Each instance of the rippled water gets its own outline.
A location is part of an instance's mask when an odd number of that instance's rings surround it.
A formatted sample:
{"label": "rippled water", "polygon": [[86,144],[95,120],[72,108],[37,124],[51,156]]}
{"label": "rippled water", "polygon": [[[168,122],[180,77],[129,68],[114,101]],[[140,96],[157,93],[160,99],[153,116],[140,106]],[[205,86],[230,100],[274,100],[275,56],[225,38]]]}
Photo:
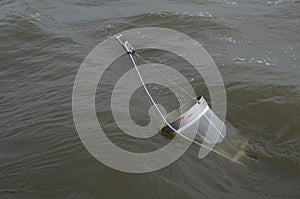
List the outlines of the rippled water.
{"label": "rippled water", "polygon": [[[0,117],[0,198],[168,198],[300,198],[300,125],[299,121],[300,111],[300,2],[296,0],[212,0],[208,1],[184,0],[155,0],[151,1],[131,0],[100,1],[94,0],[67,0],[63,2],[56,0],[39,1],[35,0],[1,0],[0,5],[0,104],[1,108]],[[198,147],[193,145],[181,158],[169,167],[153,173],[137,175],[121,173],[105,166],[94,159],[85,149],[78,138],[72,115],[72,88],[77,71],[84,58],[95,45],[108,37],[126,29],[146,26],[155,26],[169,28],[183,32],[201,43],[214,59],[220,70],[225,83],[228,103],[227,120],[239,134],[250,139],[248,149],[258,159],[247,158],[244,167],[212,154],[202,160],[197,158]],[[107,127],[111,128],[110,136],[122,146],[132,148],[135,140],[118,138],[123,132],[114,131],[110,120],[106,120]],[[104,116],[109,114],[107,108],[100,104],[102,95],[97,93],[97,114]],[[199,86],[198,94],[208,94],[203,87]],[[164,139],[156,138],[157,142],[164,143]],[[176,106],[171,103],[170,110]],[[151,53],[147,56],[151,59]]]}

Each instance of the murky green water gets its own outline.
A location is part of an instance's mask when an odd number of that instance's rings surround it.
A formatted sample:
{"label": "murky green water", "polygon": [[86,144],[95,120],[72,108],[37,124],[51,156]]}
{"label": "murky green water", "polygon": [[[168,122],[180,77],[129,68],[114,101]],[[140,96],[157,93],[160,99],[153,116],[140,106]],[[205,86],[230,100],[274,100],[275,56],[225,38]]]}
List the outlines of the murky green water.
{"label": "murky green water", "polygon": [[[213,0],[200,2],[195,0],[159,0],[149,1],[131,0],[108,1],[86,0],[47,1],[27,0],[1,0],[0,5],[0,130],[0,198],[187,198],[300,198],[300,125],[299,121],[300,111],[300,2],[295,0]],[[227,120],[231,127],[242,136],[249,138],[249,149],[258,159],[246,158],[244,167],[233,163],[212,153],[206,159],[197,159],[199,147],[193,145],[181,158],[170,166],[159,171],[147,174],[129,174],[118,172],[98,162],[89,154],[81,143],[75,128],[72,115],[72,89],[77,71],[86,55],[99,43],[108,37],[126,29],[146,26],[155,26],[169,28],[183,32],[201,43],[213,58],[220,70],[225,83],[228,105]],[[107,126],[109,136],[122,147],[135,150],[139,145],[139,141],[121,137],[122,133],[116,129],[112,121],[108,119],[104,121]],[[109,109],[100,102],[107,96],[99,91],[96,97],[97,116],[105,116],[110,114]],[[138,104],[132,114],[140,118],[146,113],[140,109],[144,94],[140,89],[134,102]],[[207,95],[206,89],[199,82],[194,81],[195,86],[199,85],[197,93]],[[156,137],[157,146],[167,143],[164,138]],[[159,97],[162,101],[170,96],[162,93]],[[177,104],[169,103],[167,109],[175,108]],[[147,119],[138,122],[147,123]],[[151,53],[146,55],[151,60]]]}

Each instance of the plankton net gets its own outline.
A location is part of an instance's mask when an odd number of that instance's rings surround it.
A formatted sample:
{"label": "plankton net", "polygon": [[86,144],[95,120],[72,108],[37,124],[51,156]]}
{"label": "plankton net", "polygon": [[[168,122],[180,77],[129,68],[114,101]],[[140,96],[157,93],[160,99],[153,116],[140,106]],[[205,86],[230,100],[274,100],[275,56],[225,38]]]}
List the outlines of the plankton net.
{"label": "plankton net", "polygon": [[[122,35],[118,35],[116,38],[129,56],[132,62],[140,80],[151,102],[155,107],[159,114],[162,119],[162,123],[160,125],[160,132],[165,135],[179,135],[185,139],[190,141],[202,147],[202,150],[206,150],[202,156],[203,158],[210,150],[218,154],[231,160],[235,159],[227,156],[227,154],[222,153],[213,149],[214,145],[221,142],[225,139],[226,133],[226,127],[223,121],[219,119],[217,115],[212,111],[203,96],[198,97],[189,101],[185,103],[179,108],[165,115],[161,112],[151,95],[147,88],[141,75],[138,68],[134,57],[138,57],[142,59],[135,51],[131,44],[127,41],[120,40]],[[196,127],[196,136],[197,140],[201,140],[204,142],[201,143],[192,139],[187,135],[183,134],[183,131],[192,126]],[[201,157],[200,150],[199,155]],[[144,60],[145,64],[147,62]]]}

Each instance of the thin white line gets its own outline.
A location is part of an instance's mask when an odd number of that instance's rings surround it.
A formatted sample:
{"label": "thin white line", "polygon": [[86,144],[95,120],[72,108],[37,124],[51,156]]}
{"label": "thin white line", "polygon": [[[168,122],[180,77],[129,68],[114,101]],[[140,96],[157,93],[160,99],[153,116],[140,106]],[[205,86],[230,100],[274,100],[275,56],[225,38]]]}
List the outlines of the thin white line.
{"label": "thin white line", "polygon": [[[174,85],[177,87],[187,95],[193,99],[195,99],[195,97],[190,94],[182,88],[177,84],[176,83],[176,82],[171,79],[165,75],[165,74],[161,72],[157,69],[155,68],[157,67],[153,67],[155,71],[156,70],[158,73],[159,71],[159,74],[163,76]],[[147,64],[146,60],[143,58],[138,54],[135,54],[146,64]]]}

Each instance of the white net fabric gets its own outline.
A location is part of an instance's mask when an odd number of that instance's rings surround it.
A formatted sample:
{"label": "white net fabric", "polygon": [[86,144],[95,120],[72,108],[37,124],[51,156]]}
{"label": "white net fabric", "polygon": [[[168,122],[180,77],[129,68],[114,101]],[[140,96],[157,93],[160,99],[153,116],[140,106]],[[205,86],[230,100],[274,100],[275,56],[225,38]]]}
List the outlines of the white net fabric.
{"label": "white net fabric", "polygon": [[224,124],[209,107],[206,110],[197,122],[198,122],[198,126],[197,137],[207,143],[211,144],[218,143],[222,142],[226,135],[226,128]]}
{"label": "white net fabric", "polygon": [[[207,103],[202,96],[198,101],[192,100],[179,109],[171,112],[166,117],[172,127],[178,132],[184,132],[184,130],[192,126],[197,132],[196,139],[203,141],[204,143],[213,144],[220,143],[226,135],[226,129],[223,121],[221,121],[213,111],[209,107]],[[171,128],[165,124],[165,125],[162,129],[163,132],[173,132]]]}

